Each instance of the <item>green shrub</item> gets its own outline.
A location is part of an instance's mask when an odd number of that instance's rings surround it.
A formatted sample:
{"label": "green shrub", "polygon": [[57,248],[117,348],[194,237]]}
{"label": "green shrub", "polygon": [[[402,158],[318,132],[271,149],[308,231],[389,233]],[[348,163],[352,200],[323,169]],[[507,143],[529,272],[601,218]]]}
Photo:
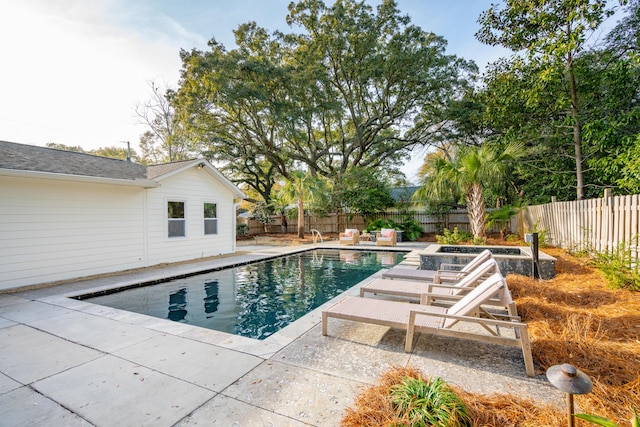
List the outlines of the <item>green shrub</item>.
{"label": "green shrub", "polygon": [[404,221],[399,229],[403,230],[403,235],[407,240],[412,241],[416,240],[421,236],[423,232],[421,224],[415,219],[411,218]]}
{"label": "green shrub", "polygon": [[538,233],[538,243],[540,248],[543,248],[548,246],[548,241],[547,230],[538,228],[539,226],[539,222],[536,222],[533,227],[533,230],[529,232],[532,233]]}
{"label": "green shrub", "polygon": [[237,223],[236,226],[236,235],[240,236],[244,236],[248,234],[249,230],[249,228],[248,224],[241,223]]}
{"label": "green shrub", "polygon": [[[594,415],[586,414],[575,414],[574,416],[577,418],[583,419],[592,423],[598,425],[606,427],[620,427],[609,419],[602,417]],[[640,417],[637,412],[637,408],[633,407],[633,415],[630,420],[631,424],[631,427],[640,427]]]}
{"label": "green shrub", "polygon": [[400,383],[391,387],[391,399],[394,406],[399,412],[400,417],[405,417],[410,421],[412,426],[426,426],[449,427],[458,426],[463,427],[472,425],[471,419],[468,410],[461,399],[456,395],[445,381],[438,377],[426,381],[421,378],[407,377]]}
{"label": "green shrub", "polygon": [[378,219],[371,222],[365,229],[366,232],[377,230],[381,230],[383,228],[389,228],[402,229],[400,224],[388,219]]}
{"label": "green shrub", "polygon": [[472,242],[475,245],[485,245],[486,243],[486,238],[484,237],[477,237],[479,238],[473,237]]}
{"label": "green shrub", "polygon": [[636,260],[632,257],[631,246],[623,241],[616,248],[611,251],[603,252],[592,251],[592,264],[603,273],[609,285],[615,288],[626,288],[631,290],[640,291],[640,272]]}
{"label": "green shrub", "polygon": [[445,228],[443,231],[443,235],[437,235],[436,237],[438,244],[454,244],[467,243],[473,241],[473,235],[469,232],[465,231],[461,231],[455,226],[452,232]]}

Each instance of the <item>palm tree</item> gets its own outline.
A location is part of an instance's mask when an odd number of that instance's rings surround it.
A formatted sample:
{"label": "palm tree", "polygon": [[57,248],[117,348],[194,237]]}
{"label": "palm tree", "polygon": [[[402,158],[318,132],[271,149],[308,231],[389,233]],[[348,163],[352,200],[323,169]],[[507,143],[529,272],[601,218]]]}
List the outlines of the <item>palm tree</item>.
{"label": "palm tree", "polygon": [[524,143],[517,142],[509,144],[502,152],[496,146],[487,143],[477,146],[467,146],[459,148],[452,158],[434,156],[430,158],[430,164],[424,166],[423,186],[418,193],[418,197],[427,198],[439,198],[459,190],[465,196],[472,235],[477,239],[485,239],[485,221],[486,217],[483,192],[484,188],[497,184],[506,174],[509,163],[525,155]]}
{"label": "palm tree", "polygon": [[305,202],[312,202],[321,195],[322,188],[322,184],[320,180],[308,172],[297,170],[291,173],[289,178],[280,191],[280,197],[291,202],[296,202],[298,211],[298,238],[304,238],[304,210]]}

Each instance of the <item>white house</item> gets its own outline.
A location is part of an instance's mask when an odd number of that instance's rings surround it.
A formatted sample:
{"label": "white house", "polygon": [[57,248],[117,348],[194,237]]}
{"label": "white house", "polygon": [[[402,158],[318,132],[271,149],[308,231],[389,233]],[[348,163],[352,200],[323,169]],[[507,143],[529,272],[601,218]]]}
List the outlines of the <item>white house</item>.
{"label": "white house", "polygon": [[236,201],[246,196],[207,161],[200,159],[151,166],[79,153],[0,141],[0,290],[26,286],[224,254],[235,252],[235,235]]}

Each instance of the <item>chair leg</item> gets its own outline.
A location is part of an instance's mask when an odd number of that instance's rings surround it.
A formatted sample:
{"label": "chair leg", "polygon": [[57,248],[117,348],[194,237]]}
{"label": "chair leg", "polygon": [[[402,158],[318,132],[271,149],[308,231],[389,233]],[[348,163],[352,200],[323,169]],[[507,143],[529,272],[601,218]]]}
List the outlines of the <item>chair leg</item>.
{"label": "chair leg", "polygon": [[526,372],[529,377],[535,377],[535,371],[530,340],[529,341],[528,331],[526,327],[522,327],[524,328],[519,328],[520,342],[524,359]]}
{"label": "chair leg", "polygon": [[415,319],[416,315],[414,312],[410,312],[405,341],[405,352],[410,352],[412,351],[413,343],[413,339],[415,328]]}
{"label": "chair leg", "polygon": [[322,315],[322,334],[323,336],[327,336],[328,334],[328,316],[326,312],[323,312]]}

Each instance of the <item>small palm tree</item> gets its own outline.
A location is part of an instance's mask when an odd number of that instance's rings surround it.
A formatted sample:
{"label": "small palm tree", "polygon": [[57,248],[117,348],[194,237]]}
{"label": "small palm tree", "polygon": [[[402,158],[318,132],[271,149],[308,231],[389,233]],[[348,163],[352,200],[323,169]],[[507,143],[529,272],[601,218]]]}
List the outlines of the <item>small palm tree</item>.
{"label": "small palm tree", "polygon": [[297,170],[292,172],[289,178],[280,191],[279,196],[284,200],[297,203],[298,213],[298,238],[304,238],[304,211],[305,203],[312,202],[321,195],[322,187],[322,183],[319,179],[308,172]]}
{"label": "small palm tree", "polygon": [[471,231],[475,239],[483,239],[485,235],[485,210],[483,189],[496,183],[506,175],[507,167],[510,162],[525,155],[524,143],[510,143],[503,151],[498,150],[496,146],[486,143],[480,146],[469,146],[458,149],[455,156],[450,159],[443,157],[431,157],[431,163],[422,168],[427,172],[423,179],[423,186],[419,191],[418,196],[424,198],[437,198],[459,190],[465,196],[470,223]]}

